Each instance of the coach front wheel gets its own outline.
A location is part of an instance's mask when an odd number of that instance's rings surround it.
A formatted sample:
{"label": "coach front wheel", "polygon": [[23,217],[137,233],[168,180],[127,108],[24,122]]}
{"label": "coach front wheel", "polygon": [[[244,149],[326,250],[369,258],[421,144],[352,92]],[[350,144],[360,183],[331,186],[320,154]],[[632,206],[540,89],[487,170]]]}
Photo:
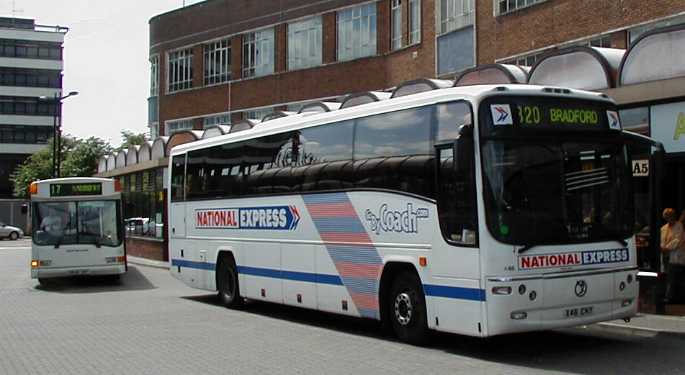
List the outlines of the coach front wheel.
{"label": "coach front wheel", "polygon": [[238,275],[235,263],[231,257],[222,257],[218,263],[216,271],[217,275],[217,282],[218,296],[221,303],[223,305],[230,308],[237,308],[243,305],[244,300],[240,295],[238,279]]}
{"label": "coach front wheel", "polygon": [[393,330],[399,339],[414,345],[420,345],[425,344],[428,337],[428,329],[426,317],[426,308],[425,299],[419,278],[414,273],[408,272],[403,272],[395,278],[387,304],[388,304],[389,318],[392,322]]}

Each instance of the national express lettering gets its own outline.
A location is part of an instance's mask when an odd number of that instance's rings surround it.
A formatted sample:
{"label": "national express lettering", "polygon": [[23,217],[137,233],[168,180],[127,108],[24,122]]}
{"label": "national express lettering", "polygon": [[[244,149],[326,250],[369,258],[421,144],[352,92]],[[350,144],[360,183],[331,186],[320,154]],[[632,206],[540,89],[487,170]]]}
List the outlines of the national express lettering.
{"label": "national express lettering", "polygon": [[629,261],[629,252],[627,248],[618,249],[596,250],[579,252],[552,254],[546,254],[523,256],[519,256],[519,269],[523,270],[530,269],[536,269],[573,266],[617,263]]}
{"label": "national express lettering", "polygon": [[270,206],[268,207],[225,208],[199,209],[195,210],[195,227],[198,229],[240,229],[263,230],[294,230],[299,222],[300,218],[298,209],[294,206]]}

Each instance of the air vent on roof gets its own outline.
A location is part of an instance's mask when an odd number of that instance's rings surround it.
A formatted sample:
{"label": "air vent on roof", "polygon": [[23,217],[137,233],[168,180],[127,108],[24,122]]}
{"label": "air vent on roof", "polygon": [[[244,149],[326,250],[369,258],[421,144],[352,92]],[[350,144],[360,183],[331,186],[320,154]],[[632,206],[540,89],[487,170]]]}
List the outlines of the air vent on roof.
{"label": "air vent on roof", "polygon": [[399,85],[395,89],[392,93],[391,98],[401,97],[409,95],[433,90],[438,89],[450,87],[452,86],[452,81],[447,80],[427,79],[418,79],[404,82]]}

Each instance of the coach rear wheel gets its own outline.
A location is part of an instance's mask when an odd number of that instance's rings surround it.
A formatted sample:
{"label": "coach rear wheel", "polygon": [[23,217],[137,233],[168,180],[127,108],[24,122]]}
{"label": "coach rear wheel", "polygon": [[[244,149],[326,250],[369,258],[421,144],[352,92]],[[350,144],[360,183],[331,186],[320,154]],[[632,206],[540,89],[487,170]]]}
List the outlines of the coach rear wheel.
{"label": "coach rear wheel", "polygon": [[226,257],[222,257],[217,266],[217,282],[218,296],[221,303],[225,306],[231,308],[236,308],[241,307],[244,301],[240,294],[239,290],[238,275],[235,264],[232,258]]}
{"label": "coach rear wheel", "polygon": [[405,272],[397,276],[393,283],[388,303],[389,318],[391,319],[393,329],[398,338],[406,342],[416,345],[425,344],[428,336],[428,329],[426,317],[426,310],[425,299],[422,288],[420,286],[420,279],[413,273]]}

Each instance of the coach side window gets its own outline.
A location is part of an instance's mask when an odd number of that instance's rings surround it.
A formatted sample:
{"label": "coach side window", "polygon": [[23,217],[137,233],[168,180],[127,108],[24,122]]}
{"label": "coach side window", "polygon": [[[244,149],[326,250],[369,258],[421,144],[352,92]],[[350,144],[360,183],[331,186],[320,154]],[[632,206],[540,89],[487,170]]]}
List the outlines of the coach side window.
{"label": "coach side window", "polygon": [[184,186],[185,164],[185,154],[182,155],[174,156],[172,160],[171,191],[171,201],[182,201],[184,198]]}
{"label": "coach side window", "polygon": [[434,114],[436,119],[432,122],[434,125],[434,138],[436,144],[453,141],[459,137],[459,129],[462,125],[471,124],[471,110],[469,105],[465,102],[451,102],[437,105]]}
{"label": "coach side window", "polygon": [[308,165],[304,170],[300,181],[301,191],[328,190],[335,190],[350,187],[351,174],[352,168],[345,168],[346,163],[352,159],[354,121],[344,121],[326,125],[300,130],[298,155],[299,154],[301,161],[297,166]]}
{"label": "coach side window", "polygon": [[354,153],[354,172],[355,186],[361,188],[376,188],[403,191],[429,197],[433,194],[434,168],[426,167],[432,165],[433,151],[431,147],[431,115],[433,108],[429,106],[388,113],[358,119],[355,132]]}

